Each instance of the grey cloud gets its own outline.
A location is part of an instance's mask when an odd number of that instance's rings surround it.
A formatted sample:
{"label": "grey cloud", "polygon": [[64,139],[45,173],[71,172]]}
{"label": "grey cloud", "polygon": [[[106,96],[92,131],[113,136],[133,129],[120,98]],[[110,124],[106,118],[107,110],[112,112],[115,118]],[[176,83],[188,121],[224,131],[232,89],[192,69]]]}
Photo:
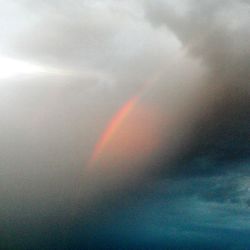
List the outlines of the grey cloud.
{"label": "grey cloud", "polygon": [[[205,241],[209,247],[220,245],[221,238],[229,245],[244,247],[248,244],[249,226],[249,126],[250,122],[249,59],[249,6],[247,1],[136,1],[40,1],[27,1],[4,5],[10,14],[14,10],[14,16],[8,15],[9,30],[1,31],[4,51],[6,55],[47,66],[55,71],[33,77],[5,80],[0,85],[1,134],[0,153],[1,158],[0,195],[4,205],[0,208],[1,226],[6,224],[3,241],[10,242],[14,239],[12,249],[23,242],[23,248],[30,244],[36,246],[62,248],[62,238],[75,249],[105,241],[109,244],[114,234],[114,246],[121,240],[137,244],[132,232],[144,243],[145,235],[155,242],[166,246],[168,240],[171,248],[179,239],[181,248],[191,240],[199,248]],[[142,102],[156,104],[164,120],[161,134],[163,142],[153,161],[146,164],[151,171],[135,183],[127,181],[125,189],[120,186],[119,180],[113,183],[105,171],[83,178],[86,163],[96,142],[107,123],[120,106],[134,94],[140,85],[157,75],[154,85],[143,93]],[[168,125],[169,114],[177,117],[174,126]],[[243,242],[237,245],[230,237],[236,235]],[[180,147],[170,163],[170,156],[175,147]],[[30,242],[29,235],[35,236]],[[65,223],[67,228],[61,227]]]}
{"label": "grey cloud", "polygon": [[[178,11],[181,7],[183,3],[168,1],[157,1],[153,2],[145,2],[146,13],[148,18],[156,28],[163,26],[170,28],[182,42],[182,46],[192,55],[200,59],[207,67],[208,71],[201,81],[205,82],[209,87],[210,91],[207,96],[207,106],[200,105],[201,113],[201,119],[194,126],[192,144],[181,157],[185,159],[179,164],[180,172],[186,173],[185,169],[187,165],[190,166],[190,175],[197,173],[201,174],[221,172],[221,169],[226,169],[232,167],[231,161],[243,161],[249,158],[249,144],[248,140],[249,136],[250,92],[250,77],[249,73],[250,63],[249,58],[250,48],[248,42],[250,38],[249,27],[249,6],[247,2],[219,1],[187,1],[187,8],[180,14]],[[175,171],[178,171],[178,163]]]}
{"label": "grey cloud", "polygon": [[153,3],[149,3],[146,8],[149,20],[156,24],[165,25],[174,31],[182,42],[184,47],[190,52],[203,60],[210,69],[209,82],[214,85],[236,85],[242,87],[249,92],[249,55],[250,51],[248,42],[250,37],[248,26],[249,22],[249,5],[243,2],[223,1],[189,1],[189,11],[183,16],[178,16],[173,9],[168,6],[168,1],[156,1]]}
{"label": "grey cloud", "polygon": [[[103,77],[106,83],[105,75],[109,78],[113,91],[109,96],[111,101],[105,102],[96,95],[92,96],[98,104],[103,103],[106,108],[111,110],[110,114],[118,107],[126,100],[137,92],[138,88],[154,77],[160,75],[156,82],[151,93],[145,93],[145,100],[156,100],[165,117],[170,112],[180,119],[178,130],[174,128],[172,134],[185,134],[193,122],[190,116],[195,116],[193,110],[199,95],[199,91],[204,92],[205,85],[199,83],[205,70],[198,60],[194,59],[181,50],[180,41],[167,29],[162,30],[153,28],[143,14],[143,8],[140,4],[129,2],[117,4],[113,1],[101,2],[91,2],[87,1],[72,5],[67,2],[39,2],[35,5],[28,1],[21,1],[19,5],[27,11],[32,10],[37,16],[37,20],[22,32],[16,34],[16,38],[9,45],[15,55],[24,59],[37,62],[67,71],[72,72],[72,80],[67,78],[71,85],[74,80],[74,74],[84,78],[86,69],[95,72]],[[100,88],[104,84],[98,84]]]}
{"label": "grey cloud", "polygon": [[[156,69],[167,62],[166,58],[172,57],[172,50],[178,48],[178,41],[169,33],[164,33],[156,31],[143,19],[141,5],[130,2],[117,4],[112,1],[101,2],[81,1],[73,4],[66,2],[39,2],[33,6],[32,2],[24,1],[22,5],[24,8],[34,10],[38,17],[36,22],[32,23],[22,34],[17,33],[16,39],[10,45],[15,54],[27,59],[59,66],[65,68],[72,68],[79,71],[86,67],[104,70],[112,73],[116,78],[118,84],[121,84],[124,89],[128,86],[139,84],[155,72]],[[44,11],[38,10],[41,4]]]}
{"label": "grey cloud", "polygon": [[[186,116],[180,120],[178,129],[172,131],[174,136],[183,134],[193,126],[193,133],[183,152],[184,163],[179,164],[175,169],[181,173],[186,165],[194,164],[190,168],[190,172],[198,170],[201,166],[205,168],[220,169],[215,167],[218,163],[228,168],[229,164],[224,163],[230,159],[248,158],[249,143],[245,140],[249,137],[249,61],[248,28],[248,5],[242,2],[236,3],[225,1],[187,1],[182,12],[178,13],[178,1],[174,10],[167,1],[143,2],[134,3],[130,1],[126,3],[117,4],[112,1],[101,2],[81,1],[74,2],[44,1],[39,1],[35,4],[31,1],[22,1],[16,5],[26,12],[30,13],[30,17],[36,16],[35,21],[30,23],[25,29],[15,33],[16,38],[9,43],[10,49],[17,56],[27,59],[55,66],[69,71],[73,69],[73,75],[62,79],[55,79],[49,81],[68,81],[72,88],[83,89],[84,93],[78,97],[85,99],[85,102],[78,100],[84,111],[79,111],[86,122],[88,109],[93,110],[89,113],[94,116],[100,109],[102,114],[97,123],[100,129],[116,110],[143,82],[151,77],[157,71],[163,71],[161,78],[154,87],[152,93],[147,93],[148,97],[156,100],[166,116],[171,109],[181,117]],[[159,164],[165,169],[168,156],[168,151],[165,156],[162,149]],[[191,102],[194,88],[195,95],[199,95],[205,99],[200,102]],[[95,72],[94,80],[86,78],[86,69]],[[103,85],[112,87],[108,94],[100,94]],[[197,105],[199,117],[194,117],[192,108]],[[93,85],[94,92],[84,92]],[[208,91],[205,95],[200,94],[204,89]],[[88,86],[80,86],[88,81]],[[64,106],[75,105],[70,102]],[[232,26],[227,25],[230,19]],[[91,104],[98,108],[91,108]],[[163,29],[158,24],[165,26]]]}
{"label": "grey cloud", "polygon": [[[248,64],[248,46],[245,42],[248,36],[246,25],[248,18],[241,4],[237,4],[236,13],[232,11],[231,3],[219,2],[188,3],[188,8],[179,15],[162,1],[142,5],[130,2],[118,4],[112,1],[102,2],[93,2],[85,1],[72,4],[68,2],[42,2],[22,1],[18,4],[25,12],[36,14],[36,20],[20,33],[16,32],[16,39],[8,44],[16,56],[57,67],[70,73],[56,77],[48,74],[47,78],[24,80],[28,84],[27,88],[22,86],[20,91],[10,92],[10,99],[6,102],[11,114],[3,125],[7,144],[2,145],[7,169],[9,164],[16,166],[19,161],[22,166],[31,166],[35,161],[42,165],[45,157],[47,169],[59,154],[64,168],[72,164],[80,167],[88,157],[100,133],[119,106],[131,96],[140,85],[155,74],[161,71],[161,76],[150,92],[145,94],[145,100],[156,100],[162,111],[162,115],[167,117],[169,111],[179,116],[179,122],[171,131],[170,141],[174,144],[179,140],[183,150],[175,163],[171,167],[169,163],[169,151],[160,150],[157,161],[151,167],[161,174],[166,170],[168,176],[172,174],[186,176],[221,173],[221,169],[235,168],[228,161],[248,158],[249,143],[247,143],[249,119]],[[223,15],[236,17],[241,12],[243,16],[232,31],[223,22]],[[181,142],[188,130],[194,131],[187,142]],[[9,138],[20,138],[13,148]],[[32,152],[39,158],[31,160],[26,156]],[[241,79],[236,87],[233,81],[240,73]],[[166,27],[152,26],[151,22],[166,25]],[[28,145],[18,149],[25,139]],[[145,6],[149,6],[145,17],[143,11]],[[17,159],[10,157],[11,152],[17,155]],[[195,102],[197,96],[204,100]],[[19,122],[19,130],[14,126]],[[198,115],[193,114],[197,108]],[[240,38],[235,33],[242,34]],[[13,89],[18,88],[18,82]],[[70,148],[75,148],[73,153]],[[81,137],[84,142],[80,143]]]}

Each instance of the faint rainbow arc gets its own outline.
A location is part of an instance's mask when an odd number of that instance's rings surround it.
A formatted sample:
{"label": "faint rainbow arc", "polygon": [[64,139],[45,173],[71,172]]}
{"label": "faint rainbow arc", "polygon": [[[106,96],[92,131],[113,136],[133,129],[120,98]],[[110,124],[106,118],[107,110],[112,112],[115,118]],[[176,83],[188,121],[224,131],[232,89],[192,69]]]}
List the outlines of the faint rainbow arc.
{"label": "faint rainbow arc", "polygon": [[134,96],[125,103],[111,120],[107,126],[104,132],[101,136],[93,151],[89,164],[90,166],[94,164],[98,159],[100,155],[100,154],[110,141],[113,136],[122,123],[126,118],[132,110],[136,104],[139,98],[138,96]]}
{"label": "faint rainbow arc", "polygon": [[143,84],[139,90],[137,95],[135,95],[126,102],[118,111],[113,117],[104,130],[104,131],[101,136],[94,148],[87,166],[89,168],[97,163],[100,157],[101,153],[109,143],[120,126],[132,111],[135,107],[142,95],[145,91],[147,89],[155,83],[156,81],[162,73],[161,71],[161,74],[158,74],[154,76],[151,80]]}

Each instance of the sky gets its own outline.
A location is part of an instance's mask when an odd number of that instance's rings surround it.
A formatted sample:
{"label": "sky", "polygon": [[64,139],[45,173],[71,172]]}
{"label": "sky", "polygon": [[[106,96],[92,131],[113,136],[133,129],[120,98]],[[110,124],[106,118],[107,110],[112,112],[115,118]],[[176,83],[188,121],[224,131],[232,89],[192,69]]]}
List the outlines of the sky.
{"label": "sky", "polygon": [[250,243],[250,85],[250,2],[246,0],[233,1],[229,0],[154,0],[121,1],[109,0],[35,0],[0,0],[0,160],[0,249],[250,249]]}

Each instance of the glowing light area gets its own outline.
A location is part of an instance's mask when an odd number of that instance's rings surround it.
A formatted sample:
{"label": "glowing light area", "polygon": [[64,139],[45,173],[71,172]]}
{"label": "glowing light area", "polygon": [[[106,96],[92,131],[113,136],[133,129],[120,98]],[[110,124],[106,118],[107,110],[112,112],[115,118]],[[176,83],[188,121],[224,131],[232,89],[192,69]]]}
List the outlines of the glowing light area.
{"label": "glowing light area", "polygon": [[113,166],[117,167],[129,162],[131,166],[138,163],[149,157],[159,143],[160,137],[158,133],[159,132],[160,120],[159,115],[151,108],[138,102],[138,96],[135,96],[127,102],[125,104],[113,118],[107,127],[96,146],[90,161],[90,166],[96,165],[101,166]]}
{"label": "glowing light area", "polygon": [[14,77],[20,75],[25,75],[29,74],[40,73],[46,71],[42,67],[34,64],[28,63],[24,61],[14,59],[5,57],[0,57],[0,79],[2,79]]}

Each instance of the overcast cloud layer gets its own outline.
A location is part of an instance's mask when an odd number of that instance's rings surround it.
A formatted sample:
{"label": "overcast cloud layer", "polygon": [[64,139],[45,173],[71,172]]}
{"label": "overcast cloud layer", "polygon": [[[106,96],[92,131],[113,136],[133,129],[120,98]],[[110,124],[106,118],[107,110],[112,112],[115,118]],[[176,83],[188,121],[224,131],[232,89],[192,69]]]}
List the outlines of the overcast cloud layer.
{"label": "overcast cloud layer", "polygon": [[[249,170],[250,134],[250,1],[198,0],[117,1],[111,0],[97,1],[39,1],[21,0],[17,1],[0,1],[0,135],[0,202],[0,249],[94,249],[105,248],[146,249],[150,248],[191,249],[248,249],[250,245],[250,174]],[[140,98],[136,108],[149,112],[157,129],[152,132],[157,143],[151,154],[141,161],[137,161],[137,156],[112,164],[107,168],[87,169],[94,147],[110,120],[123,104],[137,94]],[[143,122],[138,121],[142,128],[135,132],[151,139],[148,133],[143,134]]]}

